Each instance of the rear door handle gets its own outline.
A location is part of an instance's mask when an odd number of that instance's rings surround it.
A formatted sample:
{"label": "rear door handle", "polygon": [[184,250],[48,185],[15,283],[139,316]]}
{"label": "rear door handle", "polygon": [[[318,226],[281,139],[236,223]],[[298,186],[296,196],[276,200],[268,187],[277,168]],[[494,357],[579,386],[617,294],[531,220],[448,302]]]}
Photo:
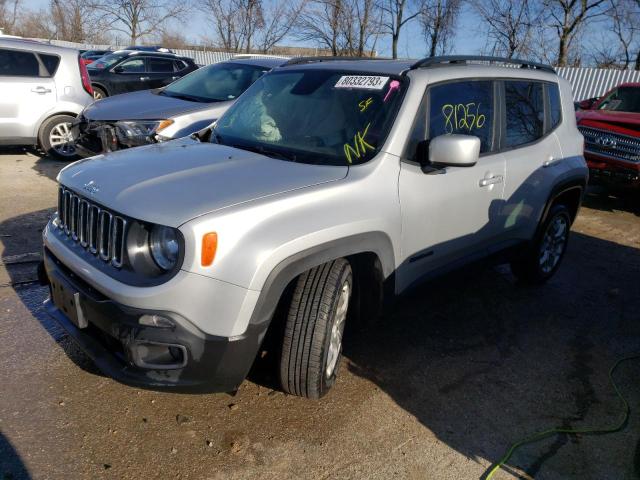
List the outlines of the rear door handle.
{"label": "rear door handle", "polygon": [[479,182],[479,186],[482,187],[488,186],[493,184],[502,183],[503,181],[503,176],[501,175],[497,175],[495,176],[481,179]]}
{"label": "rear door handle", "polygon": [[39,87],[32,88],[31,91],[38,94],[42,94],[51,93],[51,89],[46,88],[42,86],[37,86]]}
{"label": "rear door handle", "polygon": [[140,81],[146,81],[150,79],[150,77],[140,77]]}
{"label": "rear door handle", "polygon": [[172,80],[176,80],[182,77],[177,76],[174,76],[173,75]]}

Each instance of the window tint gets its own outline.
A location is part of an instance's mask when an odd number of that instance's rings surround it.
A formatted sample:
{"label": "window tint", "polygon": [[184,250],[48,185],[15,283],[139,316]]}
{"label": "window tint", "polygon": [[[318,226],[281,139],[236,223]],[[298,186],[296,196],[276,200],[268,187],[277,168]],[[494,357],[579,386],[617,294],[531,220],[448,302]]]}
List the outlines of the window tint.
{"label": "window tint", "polygon": [[560,97],[559,89],[557,84],[550,84],[547,86],[548,98],[549,96],[550,118],[550,125],[548,131],[552,130],[557,127],[561,120],[562,116],[561,104]]}
{"label": "window tint", "polygon": [[432,139],[440,135],[449,134],[461,134],[477,136],[481,141],[481,152],[491,151],[493,147],[493,130],[494,120],[493,97],[493,85],[491,81],[460,81],[435,86],[430,88],[429,99],[430,105],[428,138]]}
{"label": "window tint", "polygon": [[122,69],[122,72],[129,73],[143,73],[145,70],[144,59],[133,59],[124,62],[117,67]]}
{"label": "window tint", "polygon": [[60,57],[53,55],[39,53],[39,57],[44,64],[48,72],[49,76],[54,76],[60,62]]}
{"label": "window tint", "polygon": [[39,77],[39,64],[34,54],[30,52],[26,52],[0,49],[0,76],[11,76],[34,77]]}
{"label": "window tint", "polygon": [[185,68],[186,68],[186,64],[183,62],[179,60],[175,60],[174,63],[174,71],[179,71]]}
{"label": "window tint", "polygon": [[148,66],[148,71],[154,73],[165,73],[174,71],[173,60],[168,59],[156,58],[147,58]]}
{"label": "window tint", "polygon": [[544,108],[542,83],[522,81],[505,81],[506,119],[506,130],[505,147],[513,147],[529,143],[543,136],[544,114]]}

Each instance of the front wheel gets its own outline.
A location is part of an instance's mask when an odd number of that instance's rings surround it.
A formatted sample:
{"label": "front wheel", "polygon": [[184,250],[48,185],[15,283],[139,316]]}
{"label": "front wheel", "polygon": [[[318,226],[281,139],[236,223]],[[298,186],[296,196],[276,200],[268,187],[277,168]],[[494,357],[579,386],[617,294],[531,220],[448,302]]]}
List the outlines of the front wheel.
{"label": "front wheel", "polygon": [[39,145],[45,153],[61,160],[77,160],[75,142],[72,132],[72,122],[76,119],[69,115],[56,115],[46,120],[40,128],[39,139]]}
{"label": "front wheel", "polygon": [[341,358],[342,348],[342,338],[349,308],[349,303],[353,289],[353,277],[350,263],[344,259],[337,259],[314,268],[304,273],[298,278],[289,308],[285,326],[280,358],[280,379],[283,390],[291,394],[316,399],[325,395],[335,382]]}
{"label": "front wheel", "polygon": [[571,216],[567,207],[563,205],[554,205],[551,209],[532,244],[516,259],[511,264],[511,270],[518,279],[528,284],[540,284],[545,282],[555,274],[564,256],[568,241],[571,222]]}

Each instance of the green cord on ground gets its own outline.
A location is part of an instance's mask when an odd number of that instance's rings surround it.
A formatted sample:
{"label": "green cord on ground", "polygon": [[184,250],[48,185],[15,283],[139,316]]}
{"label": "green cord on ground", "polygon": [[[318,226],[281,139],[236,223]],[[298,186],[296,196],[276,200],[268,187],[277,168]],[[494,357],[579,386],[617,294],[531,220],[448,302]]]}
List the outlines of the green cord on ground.
{"label": "green cord on ground", "polygon": [[599,434],[614,433],[623,429],[627,422],[630,414],[630,407],[627,401],[621,393],[613,378],[613,374],[619,365],[627,360],[640,359],[640,353],[618,359],[609,371],[609,379],[617,395],[621,400],[624,406],[624,418],[617,424],[611,427],[583,429],[553,428],[538,433],[512,444],[503,457],[486,473],[485,480],[490,480],[493,476],[510,458],[517,449],[526,444],[535,442],[556,434]]}

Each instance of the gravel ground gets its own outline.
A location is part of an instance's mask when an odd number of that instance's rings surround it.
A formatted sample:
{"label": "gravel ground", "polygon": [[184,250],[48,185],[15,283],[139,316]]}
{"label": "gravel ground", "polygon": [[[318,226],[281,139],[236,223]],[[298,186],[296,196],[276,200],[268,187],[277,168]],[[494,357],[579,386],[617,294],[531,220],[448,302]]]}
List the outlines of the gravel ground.
{"label": "gravel ground", "polygon": [[[40,232],[56,202],[55,174],[65,165],[23,150],[0,150],[0,443],[0,479],[43,478],[136,478],[235,479],[254,478],[479,479],[513,441],[553,426],[575,427],[607,426],[621,420],[622,407],[608,382],[607,371],[617,358],[640,351],[640,208],[600,193],[590,193],[574,226],[569,250],[559,274],[545,286],[530,289],[518,286],[506,267],[468,269],[431,283],[398,302],[375,328],[349,339],[339,380],[328,396],[318,402],[281,394],[264,371],[254,372],[236,394],[188,395],[155,392],[126,387],[102,375],[40,308],[48,291],[33,282],[40,246]],[[607,435],[558,435],[520,449],[495,478],[582,479],[640,479],[640,360],[622,364],[615,379],[632,406],[632,415],[623,432]]]}

